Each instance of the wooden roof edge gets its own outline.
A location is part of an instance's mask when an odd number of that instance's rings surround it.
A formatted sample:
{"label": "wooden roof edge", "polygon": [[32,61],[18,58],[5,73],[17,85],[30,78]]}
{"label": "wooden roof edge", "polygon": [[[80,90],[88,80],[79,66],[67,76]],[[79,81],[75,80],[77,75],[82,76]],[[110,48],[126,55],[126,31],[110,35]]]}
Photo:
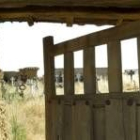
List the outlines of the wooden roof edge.
{"label": "wooden roof edge", "polygon": [[47,7],[52,6],[65,6],[63,7],[68,6],[73,7],[77,6],[84,7],[88,6],[89,7],[117,7],[128,8],[126,7],[132,8],[136,8],[140,7],[140,1],[136,0],[120,0],[122,1],[114,0],[80,0],[82,1],[76,0],[58,0],[60,1],[56,0],[1,0],[0,3],[0,7],[3,8],[19,8],[29,6],[49,6]]}

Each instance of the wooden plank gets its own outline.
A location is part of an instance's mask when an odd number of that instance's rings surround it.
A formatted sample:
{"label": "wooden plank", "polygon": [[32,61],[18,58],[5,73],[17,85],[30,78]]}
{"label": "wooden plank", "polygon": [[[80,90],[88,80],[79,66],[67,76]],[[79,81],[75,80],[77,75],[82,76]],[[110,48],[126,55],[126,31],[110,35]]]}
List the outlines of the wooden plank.
{"label": "wooden plank", "polygon": [[126,140],[125,137],[123,123],[123,119],[122,104],[122,100],[120,99],[110,99],[110,101],[108,101],[108,103],[105,108],[105,112],[106,126],[105,131],[106,129],[106,138],[104,139],[109,140]]}
{"label": "wooden plank", "polygon": [[93,128],[92,123],[92,117],[91,113],[92,113],[90,106],[85,104],[85,101],[77,101],[75,105],[73,106],[72,115],[72,140],[89,140],[93,139],[93,131],[92,126]]}
{"label": "wooden plank", "polygon": [[140,36],[138,36],[137,39],[137,49],[138,61],[138,68],[139,80],[139,86],[140,84]]}
{"label": "wooden plank", "polygon": [[140,33],[140,25],[139,27],[140,21],[135,21],[137,22],[132,22],[128,24],[124,24],[110,29],[108,29],[94,33],[88,34],[88,35],[77,38],[67,41],[60,43],[55,45],[54,55],[56,55],[64,53],[66,51],[75,51],[83,49],[87,47],[96,46],[104,44],[117,40],[126,39],[138,36]]}
{"label": "wooden plank", "polygon": [[136,140],[140,140],[140,100],[138,100],[136,108]]}
{"label": "wooden plank", "polygon": [[94,136],[94,140],[105,140],[105,108],[101,107],[97,107],[93,108],[93,128],[94,126],[93,130]]}
{"label": "wooden plank", "polygon": [[63,118],[64,113],[63,115],[64,111],[63,113],[64,109],[63,102],[61,102],[61,105],[57,100],[53,100],[51,104],[52,104],[51,112],[48,113],[52,113],[51,115],[52,117],[50,121],[51,121],[51,126],[52,124],[51,129],[51,136],[50,140],[62,140],[64,135],[63,133],[64,129],[64,123],[63,125],[64,116]]}
{"label": "wooden plank", "polygon": [[130,99],[126,100],[128,99],[124,99],[123,102],[123,106],[124,122],[125,139],[128,140],[136,140],[136,105],[134,100]]}
{"label": "wooden plank", "polygon": [[87,48],[85,49],[84,50],[84,72],[83,70],[84,74],[84,88],[85,94],[96,94],[96,76],[95,61],[95,48]]}
{"label": "wooden plank", "polygon": [[74,63],[73,56],[73,52],[67,52],[69,53],[65,53],[64,56],[64,94],[67,95],[73,95],[74,93]]}
{"label": "wooden plank", "polygon": [[112,42],[109,42],[108,44],[108,48],[107,46],[108,50],[108,78],[109,88],[109,92],[120,92],[121,94],[122,90],[122,69],[121,54],[121,46],[120,41],[116,41]]}
{"label": "wooden plank", "polygon": [[64,140],[72,140],[72,107],[71,103],[67,102],[65,102],[64,111],[64,121],[63,119],[64,123],[64,132],[63,130],[64,136]]}

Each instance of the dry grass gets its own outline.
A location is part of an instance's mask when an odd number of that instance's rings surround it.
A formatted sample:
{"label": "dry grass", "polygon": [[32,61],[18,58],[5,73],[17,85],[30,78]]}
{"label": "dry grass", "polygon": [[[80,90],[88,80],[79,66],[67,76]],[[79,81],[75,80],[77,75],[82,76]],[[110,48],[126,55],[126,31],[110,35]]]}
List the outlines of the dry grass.
{"label": "dry grass", "polygon": [[7,119],[8,125],[9,127],[8,131],[10,138],[10,140],[45,140],[45,105],[43,93],[43,84],[39,83],[39,89],[37,90],[33,96],[30,92],[30,87],[28,86],[25,92],[25,96],[26,97],[22,98],[18,95],[15,92],[15,88],[7,84],[6,87],[6,89],[4,101],[6,105]]}

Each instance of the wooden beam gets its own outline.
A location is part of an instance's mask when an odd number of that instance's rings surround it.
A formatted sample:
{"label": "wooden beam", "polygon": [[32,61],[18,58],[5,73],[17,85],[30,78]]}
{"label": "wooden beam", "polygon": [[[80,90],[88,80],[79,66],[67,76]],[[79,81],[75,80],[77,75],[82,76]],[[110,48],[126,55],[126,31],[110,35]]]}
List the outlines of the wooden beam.
{"label": "wooden beam", "polygon": [[33,10],[31,9],[14,9],[16,10],[10,9],[4,10],[0,9],[0,18],[3,19],[8,18],[15,19],[13,18],[28,17],[34,17],[42,19],[43,16],[44,20],[51,17],[63,18],[67,19],[65,21],[69,23],[74,22],[73,19],[74,18],[98,19],[118,20],[122,19],[125,20],[136,20],[140,19],[140,10],[133,11],[132,12],[130,8],[130,11],[126,10],[127,11],[120,9],[115,10],[105,9],[100,9],[102,10],[97,9],[93,9],[87,10],[86,8],[74,9],[73,7],[72,11],[69,7],[68,9],[56,8],[54,9],[53,7],[52,9],[48,8],[44,9],[38,8]]}
{"label": "wooden beam", "polygon": [[107,6],[114,7],[138,7],[140,5],[139,1],[135,0],[121,0],[123,1],[113,0],[84,0],[79,1],[77,0],[58,0],[60,1],[54,0],[19,0],[21,1],[17,0],[1,0],[0,4],[2,8],[3,7],[15,7],[33,5],[38,5],[55,6],[91,6],[89,7],[94,6],[109,7]]}
{"label": "wooden beam", "polygon": [[35,22],[47,22],[45,21],[52,22],[65,23],[69,26],[71,26],[74,24],[93,24],[102,25],[106,24],[115,25],[119,23],[123,23],[119,21],[128,22],[135,21],[140,19],[140,10],[138,9],[129,9],[117,8],[113,9],[107,8],[100,8],[92,7],[94,8],[86,7],[61,7],[48,7],[42,6],[32,7],[28,6],[30,7],[11,8],[3,9],[5,8],[0,8],[0,20],[1,22],[8,21],[32,21],[32,23]]}
{"label": "wooden beam", "polygon": [[123,24],[125,25],[118,26],[114,28],[108,29],[94,33],[89,34],[84,36],[67,41],[60,43],[55,45],[54,55],[62,54],[65,51],[69,52],[70,51],[75,51],[83,49],[87,47],[96,46],[108,43],[109,42],[116,40],[121,40],[130,38],[138,36],[140,33],[140,21],[136,21],[128,24]]}
{"label": "wooden beam", "polygon": [[120,92],[121,94],[122,90],[122,69],[121,54],[121,46],[120,41],[116,41],[112,42],[109,42],[108,45],[108,78],[109,88],[109,92],[114,93]]}
{"label": "wooden beam", "polygon": [[43,39],[43,43],[44,45],[43,47],[44,51],[43,49],[44,55],[44,76],[45,90],[45,94],[48,98],[49,99],[55,95],[55,88],[54,73],[54,57],[50,55],[50,53],[52,50],[54,46],[53,43],[53,37],[47,37]]}

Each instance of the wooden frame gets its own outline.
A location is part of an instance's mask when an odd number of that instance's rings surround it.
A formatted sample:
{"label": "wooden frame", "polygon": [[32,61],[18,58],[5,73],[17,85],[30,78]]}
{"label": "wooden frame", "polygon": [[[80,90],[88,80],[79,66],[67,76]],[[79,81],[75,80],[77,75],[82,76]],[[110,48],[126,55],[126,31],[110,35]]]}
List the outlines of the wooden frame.
{"label": "wooden frame", "polygon": [[[139,133],[140,129],[139,125],[140,119],[139,113],[140,111],[140,96],[139,92],[123,93],[122,78],[121,48],[121,40],[128,39],[136,37],[138,46],[138,64],[139,66],[140,51],[139,47],[140,41],[139,42],[140,30],[140,21],[138,21],[130,24],[125,24],[117,27],[94,33],[74,39],[57,44],[53,44],[52,37],[44,38],[44,54],[45,76],[45,84],[46,106],[47,110],[46,119],[46,123],[47,131],[46,138],[49,140],[61,139],[68,140],[94,140],[92,139],[99,140],[138,140],[140,137]],[[95,58],[95,47],[103,44],[107,44],[108,54],[108,72],[109,94],[96,94],[96,81]],[[84,95],[74,95],[74,78],[73,55],[73,51],[83,50],[84,52],[84,86]],[[54,56],[64,54],[64,91],[64,95],[58,96],[54,93]],[[140,69],[139,72],[140,75]]]}

